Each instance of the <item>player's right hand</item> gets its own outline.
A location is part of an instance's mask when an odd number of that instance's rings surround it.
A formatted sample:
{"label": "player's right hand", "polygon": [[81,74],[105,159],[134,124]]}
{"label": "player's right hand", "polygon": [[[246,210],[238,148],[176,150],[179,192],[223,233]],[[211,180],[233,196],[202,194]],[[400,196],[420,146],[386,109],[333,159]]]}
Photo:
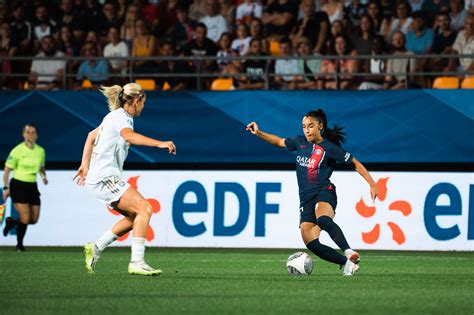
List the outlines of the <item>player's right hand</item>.
{"label": "player's right hand", "polygon": [[246,130],[250,131],[251,133],[255,135],[259,132],[259,128],[256,122],[252,122],[247,125]]}
{"label": "player's right hand", "polygon": [[87,167],[81,165],[73,179],[74,182],[79,186],[84,186],[86,177],[87,177],[88,169]]}

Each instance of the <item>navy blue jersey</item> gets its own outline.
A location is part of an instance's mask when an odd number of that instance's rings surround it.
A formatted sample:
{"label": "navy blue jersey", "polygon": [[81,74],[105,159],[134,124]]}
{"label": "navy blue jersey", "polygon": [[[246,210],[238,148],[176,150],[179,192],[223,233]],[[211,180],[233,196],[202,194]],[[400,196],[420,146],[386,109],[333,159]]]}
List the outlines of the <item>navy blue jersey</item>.
{"label": "navy blue jersey", "polygon": [[333,143],[325,139],[321,143],[315,144],[308,142],[304,136],[298,136],[285,139],[285,145],[289,151],[296,151],[297,155],[296,160],[296,168],[300,199],[300,204],[303,205],[310,200],[322,189],[327,187],[331,184],[330,179],[336,162],[340,162],[346,164],[352,163],[352,155]]}

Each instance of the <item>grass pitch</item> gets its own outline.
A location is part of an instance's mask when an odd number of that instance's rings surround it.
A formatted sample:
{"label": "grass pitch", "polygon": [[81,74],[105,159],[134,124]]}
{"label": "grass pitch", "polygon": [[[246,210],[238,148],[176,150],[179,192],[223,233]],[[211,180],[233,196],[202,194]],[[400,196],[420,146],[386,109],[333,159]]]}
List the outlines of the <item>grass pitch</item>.
{"label": "grass pitch", "polygon": [[111,248],[106,250],[97,266],[96,275],[91,276],[84,270],[82,248],[28,248],[28,252],[16,253],[9,247],[2,247],[0,251],[0,314],[75,314],[79,313],[112,314],[340,314],[474,314],[474,253],[378,252],[362,252],[361,271],[355,277],[344,277],[338,267],[320,260],[312,255],[315,265],[313,275],[296,277],[286,274],[286,258],[295,250],[192,249],[169,249],[147,248],[146,258],[150,265],[163,269],[163,275],[156,277],[131,276],[126,273],[130,254],[129,248]]}

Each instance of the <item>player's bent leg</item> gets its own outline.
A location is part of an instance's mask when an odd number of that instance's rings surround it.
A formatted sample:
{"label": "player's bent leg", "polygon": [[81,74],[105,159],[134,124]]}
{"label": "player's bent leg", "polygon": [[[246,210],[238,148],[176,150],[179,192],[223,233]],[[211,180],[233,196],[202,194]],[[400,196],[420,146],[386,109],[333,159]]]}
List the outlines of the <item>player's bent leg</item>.
{"label": "player's bent leg", "polygon": [[135,275],[156,275],[161,274],[161,270],[150,267],[144,260],[145,246],[145,238],[152,212],[152,207],[141,194],[134,189],[130,187],[124,194],[118,202],[117,207],[123,211],[134,216],[133,227],[132,250],[131,261],[129,265],[128,272]]}
{"label": "player's bent leg", "polygon": [[320,233],[321,229],[313,223],[309,222],[303,222],[300,227],[303,239],[306,245],[306,247],[316,255],[322,259],[339,265],[345,265],[347,258],[340,254],[332,248],[327,246],[320,243],[319,238]]}

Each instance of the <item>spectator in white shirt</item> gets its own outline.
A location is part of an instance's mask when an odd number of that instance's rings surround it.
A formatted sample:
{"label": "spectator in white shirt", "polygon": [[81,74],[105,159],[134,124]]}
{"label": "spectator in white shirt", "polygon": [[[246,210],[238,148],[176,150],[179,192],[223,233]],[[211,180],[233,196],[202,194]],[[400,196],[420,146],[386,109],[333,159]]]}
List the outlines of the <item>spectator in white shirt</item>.
{"label": "spectator in white shirt", "polygon": [[104,58],[105,57],[109,60],[111,67],[111,73],[117,73],[126,74],[128,65],[127,60],[121,59],[112,59],[115,57],[129,57],[129,52],[128,47],[125,42],[120,40],[118,28],[114,27],[110,27],[108,33],[108,39],[109,43],[105,46],[103,54]]}
{"label": "spectator in white shirt", "polygon": [[50,90],[59,88],[61,86],[63,78],[63,73],[66,66],[66,60],[46,60],[42,58],[49,57],[53,58],[56,57],[63,57],[65,56],[63,52],[57,50],[56,45],[56,41],[54,37],[50,35],[43,37],[41,41],[41,52],[37,54],[31,66],[31,70],[29,78],[29,82],[31,83],[33,88],[41,90]]}
{"label": "spectator in white shirt", "polygon": [[247,25],[245,24],[240,24],[237,29],[237,38],[232,41],[231,48],[239,52],[240,55],[243,56],[247,54],[249,47],[250,42],[252,38],[248,35],[249,31]]}
{"label": "spectator in white shirt", "polygon": [[207,29],[207,37],[216,43],[220,38],[221,34],[228,31],[228,27],[226,19],[222,15],[218,14],[219,10],[218,4],[216,0],[207,0],[206,7],[206,16],[199,21],[206,25]]}
{"label": "spectator in white shirt", "polygon": [[298,59],[291,59],[292,53],[292,49],[291,40],[288,38],[283,38],[279,41],[280,57],[284,59],[278,59],[275,64],[275,87],[282,89],[295,89],[297,82],[303,81],[303,76],[287,75],[290,74],[295,74],[299,71],[298,68]]}
{"label": "spectator in white shirt", "polygon": [[449,4],[450,10],[451,28],[456,31],[459,31],[464,25],[466,19],[468,15],[468,11],[466,11],[463,7],[463,1],[461,0],[450,0]]}
{"label": "spectator in white shirt", "polygon": [[245,0],[245,2],[241,3],[237,8],[236,19],[239,24],[243,23],[249,25],[253,17],[260,18],[262,17],[262,12],[263,8],[261,4],[256,1],[258,0]]}

